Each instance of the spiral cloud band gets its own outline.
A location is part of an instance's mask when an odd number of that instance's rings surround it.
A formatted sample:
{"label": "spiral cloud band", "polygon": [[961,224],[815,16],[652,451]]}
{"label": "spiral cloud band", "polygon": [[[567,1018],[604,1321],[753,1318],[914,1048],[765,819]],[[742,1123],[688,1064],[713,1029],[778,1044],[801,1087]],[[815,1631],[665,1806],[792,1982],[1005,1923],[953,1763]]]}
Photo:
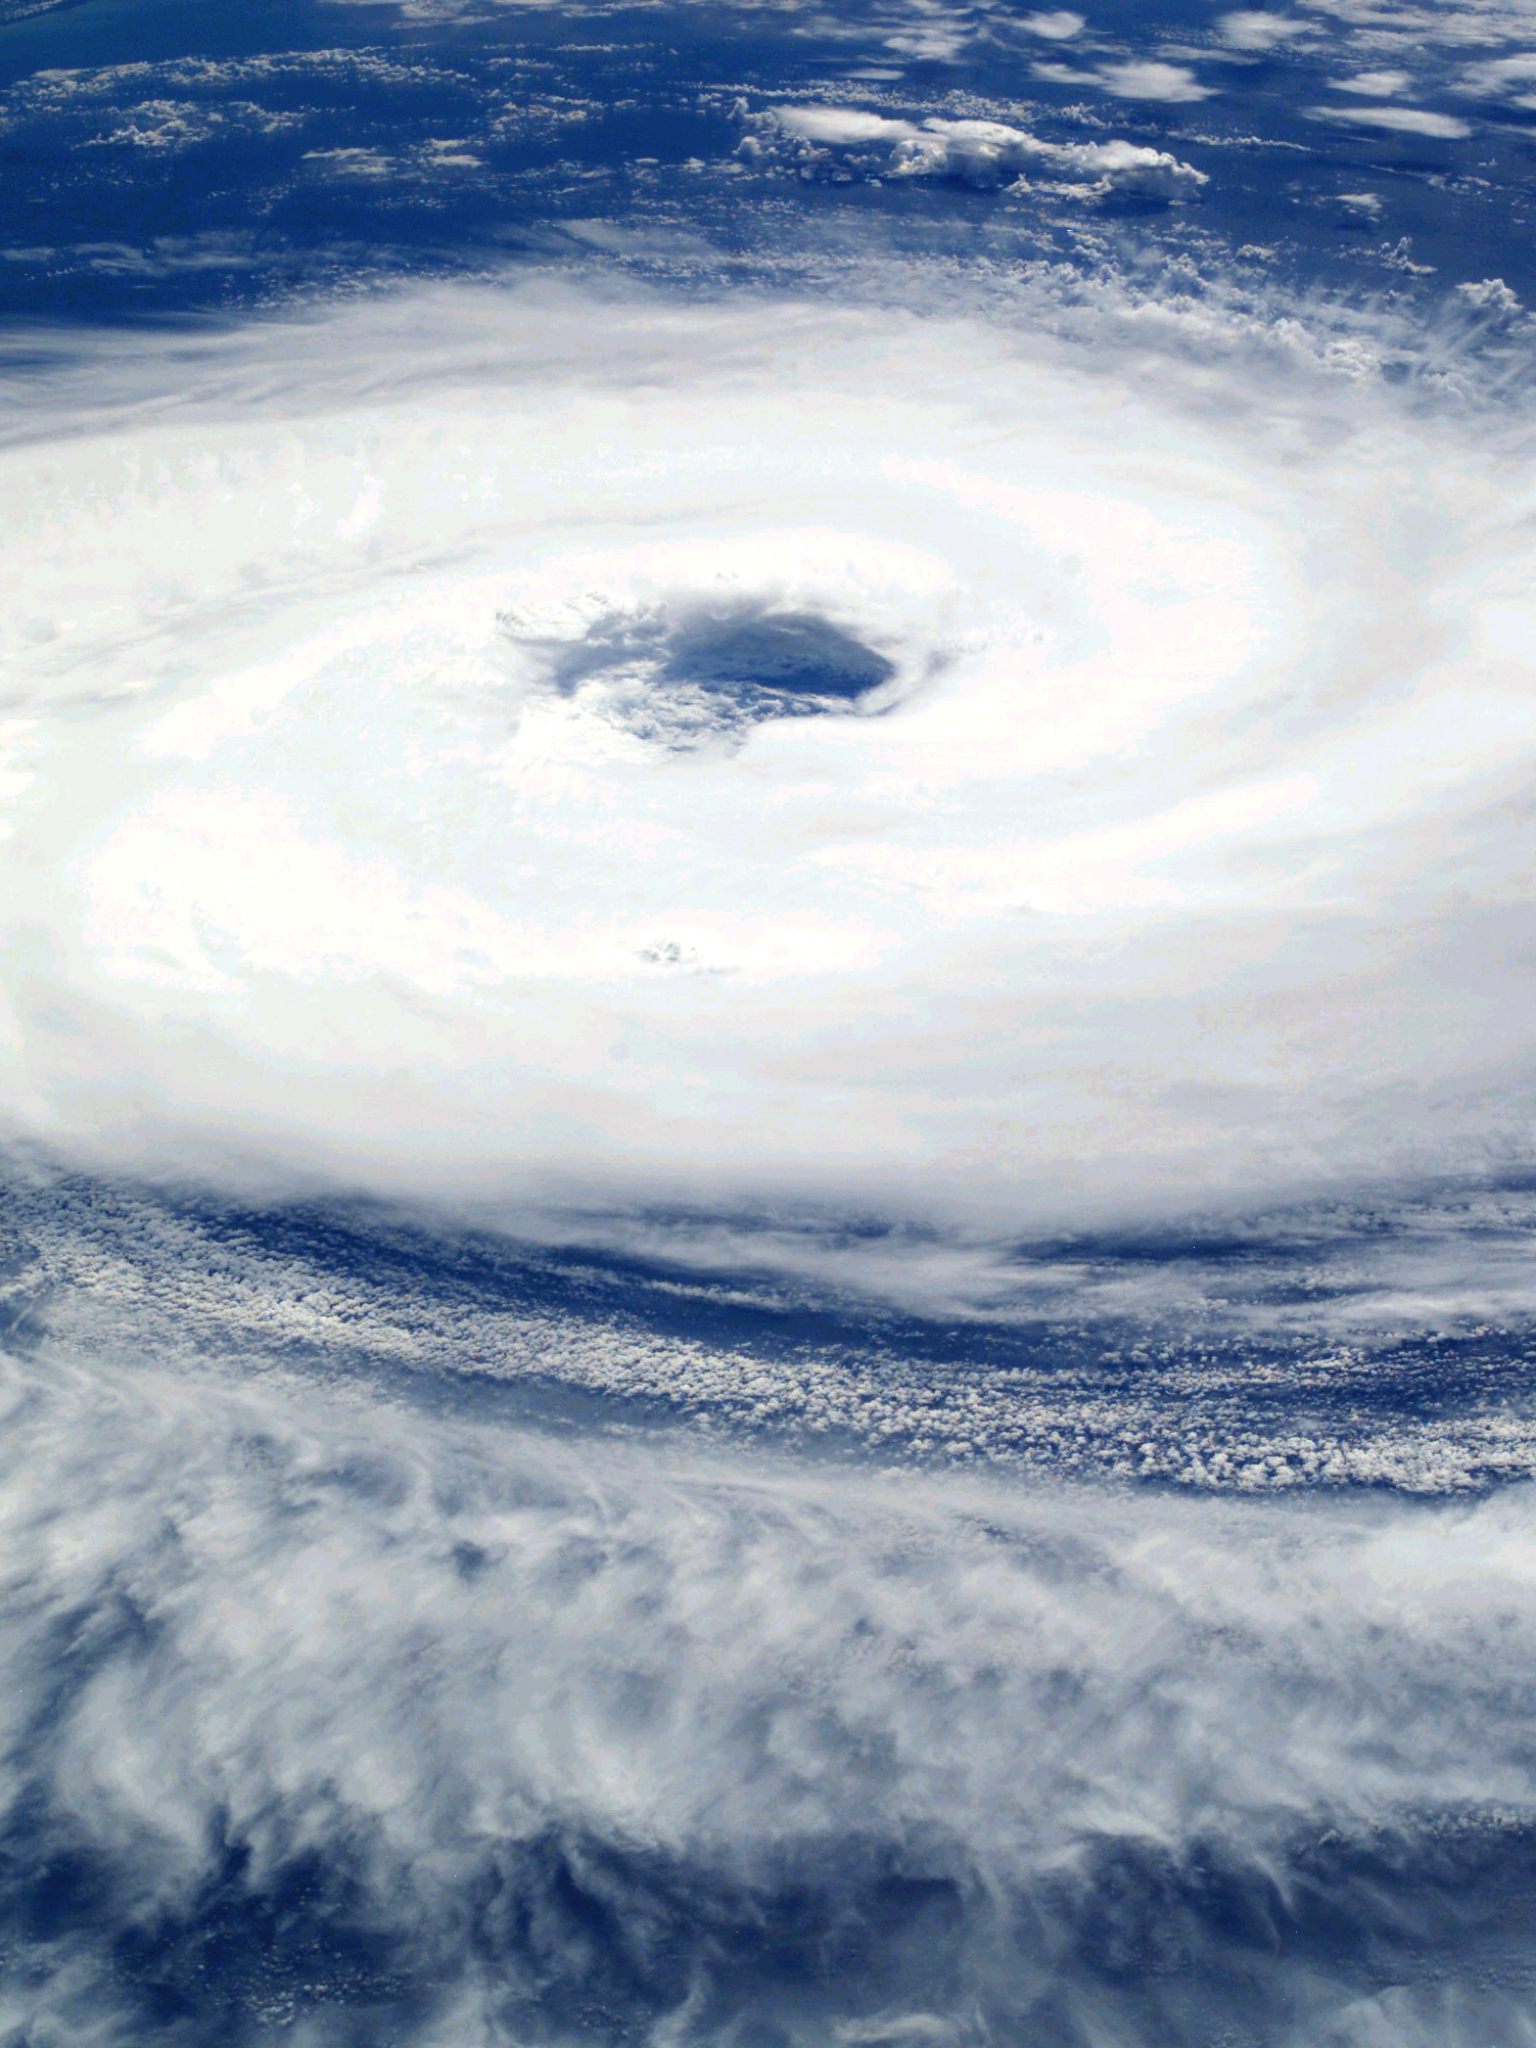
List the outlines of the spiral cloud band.
{"label": "spiral cloud band", "polygon": [[[7,1696],[9,1851],[50,1875],[40,1898],[1,1895],[15,1968],[1,2009],[16,2038],[463,2041],[656,2039],[974,2043],[998,2038],[1441,2042],[1525,2038],[1520,1960],[1529,1911],[1532,1514],[1525,1497],[1433,1514],[1111,1501],[1061,1490],[1025,1500],[973,1483],[838,1481],[555,1446],[511,1428],[329,1397],[310,1386],[124,1375],[57,1359],[8,1372],[5,1451]],[[58,1515],[61,1488],[91,1508]]]}
{"label": "spiral cloud band", "polygon": [[21,1127],[130,1148],[151,1132],[206,1163],[222,1147],[401,1187],[861,1201],[997,1226],[1322,1179],[1471,1162],[1524,1145],[1528,1122],[1530,487],[1513,448],[1335,386],[1301,400],[1236,364],[1217,392],[1015,341],[977,321],[537,294],[444,298],[269,327],[194,356],[101,344],[88,403],[62,375],[55,422],[5,454],[5,499],[22,508],[9,765],[9,1113]]}

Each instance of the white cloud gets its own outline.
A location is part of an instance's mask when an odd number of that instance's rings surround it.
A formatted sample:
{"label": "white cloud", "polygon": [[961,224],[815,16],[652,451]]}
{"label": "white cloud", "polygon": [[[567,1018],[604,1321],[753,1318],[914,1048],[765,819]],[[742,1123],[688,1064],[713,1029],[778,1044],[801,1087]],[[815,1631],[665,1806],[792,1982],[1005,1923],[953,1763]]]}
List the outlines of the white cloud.
{"label": "white cloud", "polygon": [[850,144],[901,139],[915,132],[911,123],[856,108],[829,106],[785,106],[774,110],[773,121],[787,132],[810,141],[834,144]]}
{"label": "white cloud", "polygon": [[1536,104],[1536,97],[1528,90],[1536,85],[1536,52],[1522,52],[1513,56],[1487,61],[1468,67],[1463,76],[1466,88],[1476,94],[1496,97],[1513,96],[1517,105],[1525,106]]}
{"label": "white cloud", "polygon": [[1035,65],[1034,75],[1048,82],[1093,85],[1119,98],[1189,104],[1210,97],[1213,89],[1200,84],[1188,66],[1148,60],[1129,60],[1103,64],[1090,70],[1052,64]]}
{"label": "white cloud", "polygon": [[1019,26],[1030,33],[1052,41],[1071,40],[1081,33],[1086,24],[1085,17],[1065,9],[1032,13],[1021,18]]}
{"label": "white cloud", "polygon": [[1098,74],[1106,89],[1117,97],[1183,103],[1197,101],[1209,96],[1212,89],[1201,86],[1188,66],[1150,61],[1127,61],[1101,66]]}
{"label": "white cloud", "polygon": [[1390,132],[1419,135],[1444,140],[1464,139],[1473,133],[1470,124],[1460,118],[1427,110],[1387,105],[1359,105],[1343,107],[1314,106],[1307,110],[1310,118],[1339,124],[1374,128]]}
{"label": "white cloud", "polygon": [[[1506,1409],[1508,1375],[1536,1309],[1528,1252],[1536,1196],[1466,1179],[1417,1198],[1334,1200],[1261,1214],[1028,1244],[970,1232],[847,1227],[847,1215],[813,1207],[746,1214],[489,1205],[456,1214],[330,1203],[318,1232],[269,1207],[272,1187],[255,1174],[227,1201],[170,1204],[83,1177],[6,1187],[13,1251],[0,1299],[13,1329],[46,1328],[52,1353],[198,1371],[209,1358],[236,1359],[247,1378],[285,1369],[297,1355],[410,1376],[424,1390],[511,1390],[521,1409],[576,1400],[621,1430],[644,1418],[802,1447],[832,1438],[882,1466],[985,1466],[1012,1477],[1147,1478],[1207,1492],[1386,1486],[1420,1495],[1464,1494],[1536,1476],[1536,1419]],[[1419,1399],[1425,1342],[1460,1349],[1456,1397],[1425,1409]],[[940,1325],[938,1344],[909,1346],[911,1313]],[[467,1291],[439,1284],[467,1256],[481,1279]],[[1114,1366],[1129,1348],[1156,1368],[1127,1380]],[[802,1335],[807,1304],[820,1310],[821,1341]]]}
{"label": "white cloud", "polygon": [[1216,27],[1221,40],[1233,49],[1255,52],[1268,52],[1308,33],[1308,25],[1296,19],[1260,10],[1239,10],[1221,16]]}
{"label": "white cloud", "polygon": [[1361,73],[1347,78],[1329,81],[1332,89],[1368,98],[1379,99],[1403,93],[1411,88],[1413,81],[1409,73],[1399,70],[1381,70]]}
{"label": "white cloud", "polygon": [[783,106],[774,110],[766,126],[812,144],[853,149],[874,145],[890,150],[881,166],[889,176],[956,176],[984,186],[1023,173],[1102,191],[1133,190],[1170,198],[1189,198],[1207,182],[1205,174],[1163,151],[1118,139],[1101,143],[1050,144],[1009,125],[987,120],[930,118],[916,123],[837,106]]}
{"label": "white cloud", "polygon": [[1390,50],[1411,60],[1427,47],[1485,48],[1514,40],[1529,39],[1530,15],[1521,0],[1507,5],[1481,0],[1481,4],[1438,7],[1400,3],[1396,0],[1307,0],[1309,11],[1341,22],[1358,37],[1359,46],[1379,56]]}
{"label": "white cloud", "polygon": [[972,22],[967,18],[950,22],[928,21],[885,38],[883,46],[901,56],[920,62],[954,62],[972,39]]}
{"label": "white cloud", "polygon": [[1521,311],[1521,302],[1517,294],[1500,277],[1459,284],[1456,288],[1459,295],[1479,311],[1490,311],[1505,315],[1512,315]]}
{"label": "white cloud", "polygon": [[[230,1146],[417,1190],[793,1194],[970,1214],[981,1234],[1087,1203],[1143,1204],[1450,1155],[1526,1127],[1528,858],[1502,810],[1528,771],[1529,525],[1498,449],[1330,389],[1331,443],[1314,446],[1305,386],[1273,452],[1241,422],[1287,406],[1272,355],[1249,371],[1207,303],[1136,302],[1118,315],[1139,356],[1199,321],[1199,409],[982,324],[758,302],[750,310],[495,294],[394,304],[182,346],[104,337],[3,461],[12,567],[29,600],[8,658],[28,732],[18,737],[3,866],[15,1039],[5,1109],[31,1129],[132,1148],[150,1131],[194,1158]],[[678,752],[647,708],[648,671],[579,666],[596,621],[706,617],[721,605],[820,616],[894,666],[883,714],[786,719]],[[986,123],[907,128],[823,108],[790,120],[955,160],[1038,145]],[[1051,176],[1155,173],[1131,144],[1048,153]]]}
{"label": "white cloud", "polygon": [[[400,2040],[524,2039],[529,2017],[604,1993],[603,2025],[681,2027],[698,2007],[826,2041],[842,2023],[889,2042],[999,2021],[1044,1990],[1068,2021],[1145,2014],[1145,1972],[1099,1967],[1108,1945],[1175,1897],[1201,1964],[1166,1974],[1184,2039],[1216,2038],[1228,2012],[1287,2023],[1301,1997],[1319,2026],[1359,2005],[1400,1925],[1380,1854],[1445,1876],[1414,1885],[1413,1961],[1484,2022],[1478,2038],[1517,2038],[1488,1997],[1467,1927],[1508,1925],[1507,1845],[1536,1818],[1530,1750],[1536,1529],[1526,1495],[1454,1508],[1105,1499],[1065,1485],[1034,1491],[909,1474],[890,1479],[566,1440],[272,1373],[260,1379],[54,1354],[3,1363],[3,1811],[35,1860],[77,1875],[89,1909],[12,1931],[5,2011],[35,2038],[135,2039],[134,1961],[151,1926],[156,1989],[178,1983],[193,2015],[248,1970],[268,2015],[320,2039],[345,2027],[376,1953]],[[1326,1878],[1328,1940],[1309,1941],[1299,1912],[1257,1970],[1251,1941],[1230,1936],[1234,1898],[1264,1902],[1318,1885]],[[891,1985],[911,1949],[922,1957],[925,2028],[891,2025]],[[767,1925],[776,1937],[769,1961],[719,1931]],[[849,1922],[860,1930],[836,1972],[810,1966]],[[359,1928],[348,1971],[322,1965]],[[1433,2041],[1405,2011],[1391,2038]],[[797,1937],[808,1967],[783,1967]]]}

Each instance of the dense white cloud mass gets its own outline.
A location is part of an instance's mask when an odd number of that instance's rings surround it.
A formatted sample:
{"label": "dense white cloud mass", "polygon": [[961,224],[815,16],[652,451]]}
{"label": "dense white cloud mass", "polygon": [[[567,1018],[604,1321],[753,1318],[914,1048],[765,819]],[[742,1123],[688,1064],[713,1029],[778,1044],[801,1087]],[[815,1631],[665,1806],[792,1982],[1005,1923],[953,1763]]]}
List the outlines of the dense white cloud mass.
{"label": "dense white cloud mass", "polygon": [[[995,185],[1007,177],[1042,176],[1079,190],[1141,193],[1174,200],[1193,196],[1207,180],[1205,175],[1167,152],[1118,140],[1102,143],[1050,144],[1003,122],[932,117],[919,124],[842,105],[776,107],[762,124],[771,137],[776,131],[809,145],[863,153],[873,148],[883,153],[885,174],[895,177],[955,176],[977,186]],[[748,138],[754,155],[762,154],[761,140]]]}
{"label": "dense white cloud mass", "polygon": [[[1039,1217],[1103,1196],[1125,1205],[1525,1145],[1529,1114],[1531,528],[1527,470],[1511,449],[1334,384],[1296,400],[1240,367],[1193,397],[970,324],[762,302],[728,311],[542,296],[439,299],[269,329],[193,358],[104,341],[9,450],[0,487],[15,508],[6,867],[7,1114],[26,1129],[130,1148],[156,1132],[207,1160],[223,1144],[416,1186],[731,1187]],[[815,659],[864,669],[772,718],[740,699],[740,647],[765,630],[824,636]]]}

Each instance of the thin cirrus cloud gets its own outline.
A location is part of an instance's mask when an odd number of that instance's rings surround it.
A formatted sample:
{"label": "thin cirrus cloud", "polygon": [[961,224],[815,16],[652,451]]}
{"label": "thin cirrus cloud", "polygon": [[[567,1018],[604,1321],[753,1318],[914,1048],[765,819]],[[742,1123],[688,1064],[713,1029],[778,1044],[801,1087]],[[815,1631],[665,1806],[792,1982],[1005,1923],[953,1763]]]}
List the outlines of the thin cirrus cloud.
{"label": "thin cirrus cloud", "polygon": [[1521,466],[1485,436],[1331,385],[1332,442],[1298,467],[1249,424],[1291,404],[1293,435],[1318,401],[1233,358],[1226,410],[1129,381],[1114,346],[1081,360],[965,321],[765,303],[749,313],[543,293],[426,298],[231,336],[192,375],[173,352],[102,339],[76,385],[40,392],[36,433],[4,456],[25,609],[12,622],[19,709],[8,735],[6,1114],[14,1127],[125,1157],[146,1144],[201,1163],[239,1151],[395,1188],[775,1192],[975,1216],[988,1228],[1108,1200],[1125,1209],[1466,1154],[1521,1125],[1533,1052],[1523,964],[1535,910],[1517,804],[1529,767],[1530,542]]}

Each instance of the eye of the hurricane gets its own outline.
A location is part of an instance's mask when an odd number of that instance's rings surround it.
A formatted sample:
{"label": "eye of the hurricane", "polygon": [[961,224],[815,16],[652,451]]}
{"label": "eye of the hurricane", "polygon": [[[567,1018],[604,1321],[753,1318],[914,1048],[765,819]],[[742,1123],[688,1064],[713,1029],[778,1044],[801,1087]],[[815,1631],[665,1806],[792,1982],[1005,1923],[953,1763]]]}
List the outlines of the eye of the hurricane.
{"label": "eye of the hurricane", "polygon": [[783,699],[787,710],[821,699],[855,701],[894,678],[895,665],[837,626],[812,614],[755,614],[693,615],[672,634],[665,672],[668,679],[732,694],[755,690]]}
{"label": "eye of the hurricane", "polygon": [[608,610],[591,619],[579,637],[553,639],[519,630],[515,618],[503,619],[512,637],[536,657],[548,683],[586,708],[670,749],[692,749],[716,739],[742,739],[753,726],[772,720],[862,709],[897,678],[897,665],[844,628],[815,612],[778,610],[766,605],[738,602],[724,605]]}

